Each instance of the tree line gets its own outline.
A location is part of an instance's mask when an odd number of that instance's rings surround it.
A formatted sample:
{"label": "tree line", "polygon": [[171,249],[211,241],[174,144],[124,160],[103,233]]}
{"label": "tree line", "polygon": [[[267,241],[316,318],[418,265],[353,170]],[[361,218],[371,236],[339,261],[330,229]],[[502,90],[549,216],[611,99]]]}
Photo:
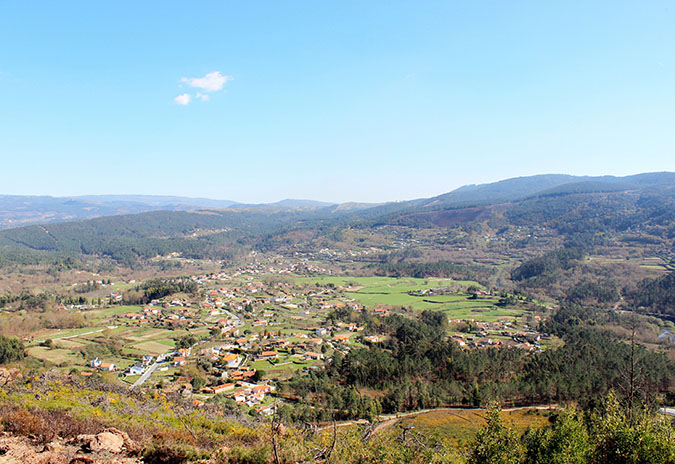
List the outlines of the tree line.
{"label": "tree line", "polygon": [[[673,381],[673,364],[664,354],[651,352],[640,346],[632,346],[608,331],[600,329],[587,310],[571,303],[566,303],[543,329],[563,339],[564,346],[533,353],[514,348],[464,350],[446,336],[445,315],[425,310],[418,319],[394,315],[379,319],[376,331],[389,335],[388,341],[366,348],[355,348],[345,355],[336,351],[325,369],[294,377],[282,389],[289,396],[309,405],[321,404],[323,408],[299,410],[304,421],[312,417],[326,419],[335,414],[339,417],[370,417],[376,411],[391,413],[448,405],[468,405],[479,406],[496,400],[506,404],[536,404],[552,402],[575,401],[586,406],[615,388],[619,393],[636,392],[633,399],[648,402],[659,392],[666,391]],[[628,377],[632,361],[638,367],[639,375]]]}

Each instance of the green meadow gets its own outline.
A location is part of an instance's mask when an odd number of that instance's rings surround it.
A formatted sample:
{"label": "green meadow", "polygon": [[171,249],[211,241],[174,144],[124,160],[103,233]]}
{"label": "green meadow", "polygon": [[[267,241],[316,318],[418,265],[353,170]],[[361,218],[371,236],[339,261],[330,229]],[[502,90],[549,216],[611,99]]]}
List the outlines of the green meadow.
{"label": "green meadow", "polygon": [[[505,317],[516,317],[525,313],[523,308],[495,306],[498,301],[498,297],[481,297],[472,300],[465,290],[470,286],[482,287],[477,283],[470,281],[458,281],[450,279],[432,278],[356,277],[316,276],[318,277],[297,277],[295,282],[309,284],[316,283],[324,285],[331,284],[342,288],[346,297],[353,299],[371,309],[380,306],[393,306],[410,307],[417,311],[431,310],[444,312],[451,319],[474,319],[480,321],[490,322]],[[448,287],[457,294],[430,296],[411,295],[410,292],[416,292],[427,288]]]}

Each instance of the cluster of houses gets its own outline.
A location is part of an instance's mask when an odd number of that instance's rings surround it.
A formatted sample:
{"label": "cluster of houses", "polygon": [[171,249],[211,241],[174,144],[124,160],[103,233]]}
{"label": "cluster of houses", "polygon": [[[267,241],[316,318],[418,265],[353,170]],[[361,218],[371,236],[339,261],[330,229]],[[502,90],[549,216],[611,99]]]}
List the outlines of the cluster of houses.
{"label": "cluster of houses", "polygon": [[[449,322],[469,322],[475,325],[478,329],[475,333],[469,334],[456,333],[451,337],[460,346],[467,349],[472,348],[514,348],[532,352],[533,351],[542,351],[541,340],[550,338],[549,334],[543,334],[535,330],[528,324],[525,325],[525,330],[515,330],[513,321],[507,318],[504,318],[500,320],[492,322],[477,322],[474,320],[465,321],[459,320],[452,320]],[[534,316],[534,320],[540,320],[540,316]]]}
{"label": "cluster of houses", "polygon": [[190,304],[183,300],[174,299],[170,302],[163,303],[157,300],[154,300],[143,308],[140,312],[132,312],[124,314],[119,317],[120,322],[126,325],[135,326],[144,326],[160,328],[165,327],[193,327],[199,323],[195,313],[188,305]]}
{"label": "cluster of houses", "polygon": [[[267,384],[257,384],[241,380],[234,383],[227,383],[210,387],[205,387],[201,392],[216,395],[226,393],[231,393],[234,401],[239,404],[244,404],[249,407],[254,407],[261,404],[265,399],[266,395],[275,391],[275,387]],[[271,405],[257,407],[257,411],[262,414],[270,414],[274,411]]]}
{"label": "cluster of houses", "polygon": [[[271,407],[262,405],[266,396],[275,391],[273,386],[260,382],[255,369],[247,365],[251,362],[266,361],[276,364],[280,357],[285,359],[279,363],[306,361],[310,368],[315,368],[324,357],[325,347],[347,353],[355,339],[371,345],[382,342],[382,335],[359,335],[365,328],[351,321],[343,322],[323,318],[329,311],[346,309],[359,312],[366,310],[363,305],[344,297],[340,290],[330,285],[310,285],[299,288],[280,279],[272,284],[256,275],[286,274],[310,267],[309,263],[299,260],[293,263],[251,264],[230,273],[217,273],[192,276],[192,281],[209,287],[192,301],[178,298],[156,300],[143,307],[142,311],[126,314],[120,317],[129,325],[150,324],[155,327],[193,324],[209,328],[212,334],[217,334],[217,340],[213,345],[199,350],[199,355],[208,358],[218,373],[215,377],[223,384],[212,380],[212,384],[202,389],[201,393],[217,395],[227,393],[236,403],[258,408],[261,414],[271,413]],[[511,321],[502,320],[491,323],[475,323],[476,331],[471,334],[456,334],[453,338],[462,346],[469,348],[499,347],[507,345],[529,350],[539,349],[539,335],[534,331],[515,331]],[[182,367],[187,364],[192,353],[186,348],[167,355],[166,366]],[[304,320],[303,333],[291,334],[274,328],[287,323],[290,317]],[[153,361],[151,355],[127,369],[128,375],[142,375]],[[455,291],[447,287],[420,290],[420,295],[431,295]],[[105,370],[115,370],[115,365],[92,359],[92,367]],[[391,314],[390,307],[375,307],[374,314],[383,318]],[[236,283],[230,282],[234,276],[247,275],[246,280],[238,279]],[[204,319],[199,317],[205,313],[209,316]],[[246,319],[246,331],[242,319]]]}
{"label": "cluster of houses", "polygon": [[190,278],[198,284],[203,284],[216,281],[226,281],[230,280],[234,277],[245,275],[278,275],[301,274],[330,274],[330,270],[324,268],[310,262],[309,258],[301,258],[286,260],[280,255],[275,257],[270,263],[251,262],[244,266],[237,269],[231,273],[222,272],[218,273],[197,275]]}

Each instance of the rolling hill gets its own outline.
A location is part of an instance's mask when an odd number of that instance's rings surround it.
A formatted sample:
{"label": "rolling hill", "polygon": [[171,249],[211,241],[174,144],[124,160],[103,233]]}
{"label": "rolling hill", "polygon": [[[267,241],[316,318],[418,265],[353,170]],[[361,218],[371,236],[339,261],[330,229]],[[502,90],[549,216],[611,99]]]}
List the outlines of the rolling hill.
{"label": "rolling hill", "polygon": [[[112,211],[117,214],[132,204],[139,208],[160,208],[169,204],[178,210],[154,211],[11,228],[0,232],[0,261],[34,260],[44,256],[67,255],[90,255],[105,256],[126,263],[172,252],[182,253],[187,256],[219,256],[241,246],[255,247],[264,242],[266,248],[278,246],[278,238],[286,234],[285,244],[294,241],[288,234],[305,230],[304,236],[330,240],[330,233],[345,228],[355,228],[366,231],[388,224],[412,228],[455,228],[470,224],[489,223],[492,229],[515,227],[540,227],[552,230],[565,240],[584,240],[602,233],[631,235],[636,240],[662,243],[664,249],[671,247],[675,231],[675,173],[652,173],[625,177],[578,177],[562,175],[545,175],[510,179],[490,184],[464,187],[432,198],[380,205],[357,204],[331,205],[301,200],[289,200],[267,205],[231,205],[226,209],[214,209],[225,204],[202,199],[184,199],[200,203],[200,210],[189,209],[175,197],[87,197],[77,201],[31,196],[32,203],[23,202],[23,211],[45,212],[58,201],[63,211],[70,211],[74,220],[80,210],[94,215]],[[22,199],[3,197],[5,210],[13,204],[16,210]],[[99,210],[87,210],[96,198]]]}

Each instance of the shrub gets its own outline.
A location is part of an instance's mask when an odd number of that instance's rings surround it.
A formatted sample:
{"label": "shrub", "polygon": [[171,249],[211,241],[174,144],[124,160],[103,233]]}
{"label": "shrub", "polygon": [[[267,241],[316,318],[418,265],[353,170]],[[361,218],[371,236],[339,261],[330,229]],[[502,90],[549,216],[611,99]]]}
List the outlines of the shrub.
{"label": "shrub", "polygon": [[194,450],[176,445],[159,444],[146,448],[142,453],[144,464],[182,464],[201,457]]}
{"label": "shrub", "polygon": [[47,442],[51,440],[55,434],[44,420],[25,409],[21,409],[17,408],[9,411],[2,411],[2,422],[5,431],[12,433],[16,435],[33,437],[42,442]]}
{"label": "shrub", "polygon": [[221,461],[222,463],[235,464],[267,464],[270,460],[271,452],[268,444],[259,444],[254,446],[250,445],[244,446],[238,446],[231,448],[227,454],[227,458]]}

